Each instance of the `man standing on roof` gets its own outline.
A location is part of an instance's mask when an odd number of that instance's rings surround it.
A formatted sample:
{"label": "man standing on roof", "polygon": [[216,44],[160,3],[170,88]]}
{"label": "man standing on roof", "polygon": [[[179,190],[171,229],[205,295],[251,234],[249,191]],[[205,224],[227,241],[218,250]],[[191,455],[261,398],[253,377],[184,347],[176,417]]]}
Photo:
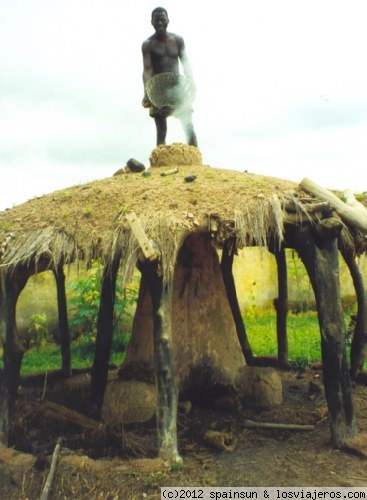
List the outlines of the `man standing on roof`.
{"label": "man standing on roof", "polygon": [[167,129],[167,117],[171,115],[177,116],[180,120],[185,133],[186,139],[189,145],[197,146],[197,140],[192,121],[192,111],[191,106],[188,107],[182,106],[179,111],[169,107],[156,107],[149,100],[146,91],[146,85],[149,79],[160,73],[172,73],[179,75],[179,63],[181,63],[186,79],[192,82],[192,75],[191,68],[186,55],[184,41],[181,36],[167,32],[167,28],[169,21],[167,11],[161,7],[157,7],[152,12],[151,22],[156,32],[146,40],[144,42],[142,46],[144,71],[143,78],[145,92],[142,105],[150,110],[150,116],[154,118],[157,132],[157,145],[165,144]]}

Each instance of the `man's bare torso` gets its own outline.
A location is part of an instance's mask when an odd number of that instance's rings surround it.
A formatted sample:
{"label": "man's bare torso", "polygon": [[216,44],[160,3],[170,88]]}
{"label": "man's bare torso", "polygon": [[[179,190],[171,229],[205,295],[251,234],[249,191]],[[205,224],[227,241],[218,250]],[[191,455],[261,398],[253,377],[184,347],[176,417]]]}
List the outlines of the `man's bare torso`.
{"label": "man's bare torso", "polygon": [[179,73],[180,41],[179,37],[171,33],[167,33],[165,38],[161,40],[154,35],[148,39],[148,50],[150,51],[153,74],[165,72],[172,72]]}

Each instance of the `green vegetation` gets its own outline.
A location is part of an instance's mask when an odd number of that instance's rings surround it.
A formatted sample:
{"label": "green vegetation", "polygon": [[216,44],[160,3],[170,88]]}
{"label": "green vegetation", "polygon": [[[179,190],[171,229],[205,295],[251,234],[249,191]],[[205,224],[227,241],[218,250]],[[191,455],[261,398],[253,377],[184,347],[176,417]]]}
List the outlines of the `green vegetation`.
{"label": "green vegetation", "polygon": [[[320,361],[321,357],[320,348],[320,336],[317,313],[313,311],[296,314],[289,314],[287,325],[288,335],[290,365],[304,367],[312,362]],[[276,323],[276,317],[274,312],[258,310],[256,315],[252,310],[250,315],[245,318],[245,325],[251,347],[255,356],[277,356]],[[38,372],[55,370],[61,368],[61,359],[60,348],[57,344],[51,342],[38,348],[34,346],[26,352],[22,364],[22,375]],[[91,366],[93,362],[95,334],[95,320],[81,315],[78,320],[91,321],[90,333],[81,335],[71,344],[72,363],[73,368],[81,368]],[[124,330],[118,331],[114,334],[110,362],[118,365],[122,363],[130,336],[130,323],[124,322]],[[0,367],[2,362],[0,357]]]}
{"label": "green vegetation", "polygon": [[94,210],[94,208],[89,206],[87,207],[85,207],[83,213],[84,216],[89,217],[93,214]]}
{"label": "green vegetation", "polygon": [[28,331],[29,336],[30,340],[30,347],[34,347],[38,351],[47,344],[48,335],[48,331],[47,316],[45,313],[33,313],[30,318],[30,327]]}
{"label": "green vegetation", "polygon": [[[321,360],[320,343],[320,335],[317,314],[314,312],[307,312],[296,315],[291,313],[288,317],[287,326],[289,353],[289,357],[292,364],[297,365],[304,366],[311,362]],[[259,356],[277,356],[276,323],[276,318],[275,313],[260,313],[254,317],[253,313],[249,318],[245,318],[245,324],[250,344],[254,355]]]}
{"label": "green vegetation", "polygon": [[[290,365],[294,367],[306,367],[309,363],[321,361],[321,345],[319,325],[316,311],[309,311],[298,313],[289,313],[287,320],[287,331]],[[277,357],[276,320],[276,314],[258,310],[257,315],[252,314],[244,320],[249,341],[254,355],[259,357],[266,356]],[[349,360],[350,350],[351,338],[347,336],[347,357]],[[346,324],[348,324],[350,317],[350,313],[346,312],[344,314]],[[364,366],[364,370],[367,370],[367,361]]]}
{"label": "green vegetation", "polygon": [[[103,268],[98,261],[95,261],[86,276],[72,281],[67,288],[70,333],[73,340],[71,346],[72,364],[73,368],[84,368],[92,365],[94,356],[95,343],[97,331],[97,319],[100,296],[100,284]],[[30,326],[27,332],[26,342],[29,348],[24,355],[21,370],[22,375],[38,372],[55,370],[61,368],[61,356],[60,347],[49,332],[47,315],[43,313],[32,313],[29,319]],[[116,296],[114,312],[114,331],[110,363],[121,364],[130,338],[131,322],[137,299],[139,283],[138,279],[133,280],[129,287],[122,287],[119,276],[116,283]],[[0,348],[0,369],[3,365],[2,352]]]}
{"label": "green vegetation", "polygon": [[210,172],[205,174],[205,179],[211,179],[209,180],[215,179],[215,175],[214,172]]}
{"label": "green vegetation", "polygon": [[[100,297],[100,282],[103,268],[98,261],[95,260],[90,271],[86,277],[73,281],[68,288],[69,293],[68,306],[70,313],[70,318],[69,322],[72,335],[78,337],[77,341],[80,345],[89,346],[93,352],[97,331],[97,320]],[[125,349],[128,342],[128,335],[125,331],[129,331],[131,322],[133,308],[136,303],[138,291],[138,280],[133,281],[129,287],[122,288],[121,284],[121,280],[118,276],[116,284],[116,294],[114,312],[114,330],[116,346]]]}
{"label": "green vegetation", "polygon": [[[289,285],[293,290],[294,300],[289,302],[290,310],[287,325],[290,363],[294,366],[304,366],[321,359],[319,326],[312,289],[304,266],[293,251],[287,251]],[[82,277],[74,278],[67,287],[69,321],[71,336],[73,340],[71,345],[72,363],[73,368],[81,368],[91,366],[93,361],[97,328],[97,319],[100,296],[100,282],[104,266],[95,260],[90,271]],[[22,365],[22,374],[60,369],[61,365],[60,347],[57,343],[57,336],[51,334],[49,317],[44,313],[39,311],[28,315],[30,326],[27,331],[27,342],[29,349],[25,354]],[[248,291],[250,304],[243,312],[244,321],[252,350],[255,356],[277,356],[276,317],[272,304],[266,311],[256,306],[256,284],[254,280]],[[127,288],[123,288],[118,276],[116,286],[114,333],[110,363],[120,364],[123,360],[130,336],[132,319],[138,294],[139,282],[137,278]],[[355,296],[344,298],[344,310],[355,311]],[[346,312],[345,317],[346,324],[350,323],[350,315]],[[0,347],[0,367],[2,367],[1,346]],[[129,207],[117,207],[126,211]]]}
{"label": "green vegetation", "polygon": [[[60,369],[61,365],[61,356],[60,347],[53,343],[49,343],[38,351],[34,348],[27,351],[24,356],[21,368],[21,375],[27,375],[33,373],[51,371]],[[94,349],[89,342],[74,342],[71,344],[72,368],[82,368],[89,367],[93,364]],[[125,348],[129,338],[129,334],[123,334],[114,339],[113,346],[109,362],[118,365],[122,363],[125,355]],[[122,345],[124,345],[124,349],[120,350]],[[0,367],[3,361],[0,360]]]}

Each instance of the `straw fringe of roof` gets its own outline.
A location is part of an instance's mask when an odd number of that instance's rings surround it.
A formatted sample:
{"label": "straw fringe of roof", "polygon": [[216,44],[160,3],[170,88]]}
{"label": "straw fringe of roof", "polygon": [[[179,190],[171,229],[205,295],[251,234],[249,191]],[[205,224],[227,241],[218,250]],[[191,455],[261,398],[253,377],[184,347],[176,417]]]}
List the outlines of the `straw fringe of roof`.
{"label": "straw fringe of roof", "polygon": [[[235,237],[238,248],[253,246],[267,247],[269,240],[282,243],[284,234],[283,222],[285,201],[292,201],[295,208],[304,218],[308,216],[307,207],[291,194],[282,192],[279,196],[274,193],[268,197],[260,195],[252,200],[244,200],[242,205],[235,208],[232,219],[224,219],[218,214],[201,214],[201,219],[196,219],[195,213],[177,214],[173,211],[157,211],[146,213],[139,217],[140,224],[146,235],[157,247],[160,258],[161,271],[165,280],[173,273],[177,254],[186,236],[194,232],[207,232],[212,235],[214,244],[220,246],[226,238]],[[54,226],[17,235],[9,243],[0,261],[0,267],[6,271],[14,269],[19,265],[34,269],[34,273],[45,268],[44,262],[48,262],[48,268],[73,262],[85,262],[88,267],[94,259],[100,259],[102,264],[109,266],[114,259],[119,259],[123,282],[127,284],[132,276],[137,262],[141,255],[138,243],[123,213],[111,229],[101,237],[92,233],[82,247],[77,233],[69,234],[65,230]],[[41,261],[43,268],[38,268]],[[213,230],[213,219],[216,223]]]}
{"label": "straw fringe of roof", "polygon": [[15,237],[9,244],[3,257],[0,267],[3,269],[12,271],[19,265],[28,268],[34,268],[35,274],[39,270],[43,271],[46,261],[48,268],[55,268],[60,264],[66,264],[71,263],[80,259],[83,253],[80,248],[76,245],[75,238],[63,230],[53,227],[47,228],[25,233]]}
{"label": "straw fringe of roof", "polygon": [[[176,260],[177,254],[185,237],[196,228],[193,221],[178,218],[173,212],[168,213],[164,212],[153,214],[146,214],[139,219],[141,227],[152,243],[160,257],[161,270],[164,281],[168,281],[173,272]],[[115,232],[114,242],[111,246],[111,252],[108,252],[107,259],[119,258],[121,262],[122,281],[123,285],[128,284],[132,277],[138,259],[143,258],[137,241],[123,217],[122,217],[118,226]]]}
{"label": "straw fringe of roof", "polygon": [[[280,243],[283,239],[283,214],[282,203],[275,194],[268,198],[264,198],[250,205],[246,205],[240,210],[235,210],[233,221],[223,221],[214,215],[217,225],[216,234],[212,236],[216,243],[221,244],[226,238],[235,236],[238,247],[251,245],[266,246],[268,240],[272,237]],[[152,214],[146,214],[139,219],[140,224],[145,233],[157,248],[160,255],[161,271],[165,282],[173,275],[177,254],[185,238],[192,232],[205,232],[212,233],[211,224],[212,215],[208,215],[202,220],[196,219],[193,214],[188,214],[184,217],[179,217],[173,212],[156,212]],[[123,218],[116,231],[113,244],[106,258],[114,258],[118,256],[121,260],[123,271],[123,283],[128,283],[132,276],[137,260],[141,256],[137,242]]]}
{"label": "straw fringe of roof", "polygon": [[278,241],[280,245],[283,240],[283,211],[282,204],[279,198],[276,194],[272,194],[269,198],[264,198],[260,203],[258,199],[250,205],[246,205],[240,210],[236,210],[235,215],[235,235],[237,239],[237,244],[239,248],[251,245],[262,246],[267,246],[269,239],[273,239],[274,241]]}

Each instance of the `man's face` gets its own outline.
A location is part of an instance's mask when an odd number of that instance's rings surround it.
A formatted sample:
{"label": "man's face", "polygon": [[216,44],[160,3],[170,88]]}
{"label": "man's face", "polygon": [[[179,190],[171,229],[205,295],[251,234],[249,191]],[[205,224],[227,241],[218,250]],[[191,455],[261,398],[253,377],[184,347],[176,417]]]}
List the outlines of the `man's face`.
{"label": "man's face", "polygon": [[168,24],[169,21],[167,16],[165,12],[157,12],[159,13],[155,13],[153,17],[151,22],[157,34],[162,34],[166,31]]}

